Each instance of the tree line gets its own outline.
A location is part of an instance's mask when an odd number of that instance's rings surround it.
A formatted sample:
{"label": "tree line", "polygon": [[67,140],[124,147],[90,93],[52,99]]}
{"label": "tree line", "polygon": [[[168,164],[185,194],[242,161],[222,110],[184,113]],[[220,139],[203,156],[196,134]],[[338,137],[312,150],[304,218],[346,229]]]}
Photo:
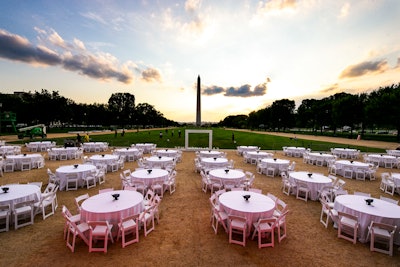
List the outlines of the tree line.
{"label": "tree line", "polygon": [[[25,125],[44,124],[52,128],[63,128],[67,127],[82,128],[113,128],[118,127],[127,128],[164,127],[177,125],[176,122],[166,119],[163,114],[156,110],[152,105],[145,103],[140,103],[135,106],[135,96],[129,93],[113,93],[109,99],[107,104],[80,104],[60,95],[58,91],[49,91],[42,88],[41,92],[35,91],[34,93],[28,92],[16,92],[13,94],[0,94],[1,112],[3,116],[9,112],[16,113],[17,123]],[[1,132],[10,131],[3,121]]]}
{"label": "tree line", "polygon": [[297,109],[293,100],[283,99],[275,101],[269,106],[246,115],[229,116],[218,123],[221,126],[237,128],[262,129],[276,131],[283,131],[294,128],[305,128],[309,129],[313,132],[322,132],[328,129],[334,133],[339,130],[347,130],[351,132],[356,129],[361,135],[365,134],[367,130],[376,131],[376,129],[390,129],[397,130],[397,140],[400,140],[400,84],[394,85],[379,88],[369,93],[354,94],[342,93],[338,93],[320,100],[314,99],[304,99]]}

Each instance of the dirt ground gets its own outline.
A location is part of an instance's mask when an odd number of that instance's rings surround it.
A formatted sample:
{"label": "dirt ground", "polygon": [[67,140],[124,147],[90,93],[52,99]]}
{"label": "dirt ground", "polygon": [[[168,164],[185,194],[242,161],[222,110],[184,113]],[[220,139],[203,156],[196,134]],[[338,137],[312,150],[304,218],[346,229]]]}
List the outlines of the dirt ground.
{"label": "dirt ground", "polygon": [[[284,200],[289,206],[290,213],[287,218],[287,238],[273,248],[258,249],[256,240],[248,240],[246,247],[228,243],[228,236],[221,227],[216,235],[210,224],[210,208],[208,199],[211,193],[205,194],[201,189],[201,179],[199,174],[194,172],[194,152],[184,152],[182,162],[177,164],[177,191],[173,194],[166,193],[161,203],[160,223],[156,227],[146,238],[141,231],[139,243],[122,248],[120,243],[109,244],[108,253],[88,253],[88,247],[78,239],[74,254],[67,248],[63,235],[64,220],[61,214],[61,206],[65,205],[75,214],[74,197],[88,192],[91,196],[97,194],[99,189],[111,187],[119,190],[121,186],[119,176],[120,172],[108,173],[106,183],[88,190],[84,188],[74,191],[61,191],[57,193],[59,205],[55,215],[43,220],[41,216],[36,216],[34,225],[15,230],[11,228],[9,232],[0,233],[0,266],[105,266],[109,265],[120,266],[271,266],[400,266],[400,252],[397,245],[393,257],[375,252],[370,252],[368,244],[361,243],[353,244],[337,237],[337,230],[331,226],[326,229],[319,221],[321,205],[318,201],[304,202],[282,193],[280,187],[282,180],[278,177],[272,178],[257,174],[255,166],[243,162],[242,157],[238,156],[234,150],[227,150],[228,158],[235,160],[235,168],[239,168],[256,174],[254,187],[262,189],[265,194],[269,192]],[[61,161],[50,161],[46,159],[46,168],[22,172],[6,173],[0,178],[1,184],[20,182],[42,181],[46,185],[48,181],[47,168],[55,171],[58,166],[79,163],[79,160]],[[345,187],[349,192],[360,191],[371,193],[374,198],[383,195],[390,197],[379,190],[380,176],[374,181],[358,181],[346,179]],[[327,173],[327,168],[304,164],[302,160],[283,156],[282,151],[277,151],[275,157],[289,159],[296,162],[296,170]],[[364,141],[370,146],[378,146],[384,148],[396,148],[397,144]],[[136,162],[125,164],[125,169],[135,170]],[[377,173],[385,171],[400,172],[396,169],[391,170],[380,168]],[[392,197],[399,200],[399,194]]]}

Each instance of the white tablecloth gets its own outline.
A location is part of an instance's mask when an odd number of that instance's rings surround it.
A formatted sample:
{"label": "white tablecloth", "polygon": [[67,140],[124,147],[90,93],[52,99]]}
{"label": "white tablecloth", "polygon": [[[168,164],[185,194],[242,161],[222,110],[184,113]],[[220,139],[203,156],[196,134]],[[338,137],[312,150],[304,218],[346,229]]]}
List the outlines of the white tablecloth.
{"label": "white tablecloth", "polygon": [[322,187],[327,186],[331,186],[333,181],[329,178],[323,175],[319,174],[312,174],[310,178],[308,175],[308,172],[300,171],[302,172],[290,172],[289,174],[289,178],[294,182],[298,181],[302,181],[306,183],[310,192],[310,199],[313,200],[318,200],[318,190],[322,189]]}
{"label": "white tablecloth", "polygon": [[105,142],[85,142],[87,143],[83,143],[82,146],[85,152],[96,152],[96,148],[97,148],[97,152],[104,151],[106,151],[108,148],[108,144]]}
{"label": "white tablecloth", "polygon": [[227,158],[201,158],[201,163],[204,168],[214,169],[217,168],[223,168],[227,167],[229,163]]}
{"label": "white tablecloth", "polygon": [[368,170],[369,168],[369,164],[361,162],[355,161],[343,160],[339,160],[335,162],[335,163],[337,170],[337,174],[343,176],[345,167],[350,169],[353,170],[353,177],[355,177],[355,171],[358,169]]}
{"label": "white tablecloth", "polygon": [[143,170],[138,170],[131,173],[131,181],[138,180],[145,183],[147,187],[151,186],[152,183],[156,181],[164,181],[168,179],[168,171],[163,169],[151,169],[151,170],[150,174],[147,169],[141,169]]}
{"label": "white tablecloth", "polygon": [[60,185],[59,190],[65,190],[67,182],[67,175],[70,174],[77,174],[78,178],[78,184],[81,188],[84,184],[84,182],[82,179],[92,172],[93,172],[97,169],[95,165],[87,164],[78,164],[78,167],[76,168],[72,165],[70,165],[62,166],[56,169],[55,174],[60,180]]}
{"label": "white tablecloth", "polygon": [[332,154],[338,156],[340,158],[357,158],[359,153],[358,150],[354,149],[344,148],[335,148],[331,149]]}
{"label": "white tablecloth", "polygon": [[288,168],[290,161],[288,160],[273,158],[265,158],[261,160],[261,162],[266,164],[266,168],[271,167],[275,169],[274,172],[274,174],[279,174],[280,172],[279,173],[280,168]]}
{"label": "white tablecloth", "polygon": [[136,148],[132,148],[132,147],[130,148],[125,148],[115,149],[114,152],[116,154],[124,157],[125,161],[128,161],[128,155],[132,156],[136,159],[139,152],[140,151]]}
{"label": "white tablecloth", "polygon": [[131,146],[137,147],[135,148],[142,149],[143,151],[143,153],[149,153],[154,149],[156,148],[156,144],[150,143],[138,143],[134,145]]}
{"label": "white tablecloth", "polygon": [[400,150],[386,150],[387,153],[392,156],[399,157],[400,157]]}
{"label": "white tablecloth", "polygon": [[73,159],[76,152],[77,152],[78,148],[76,147],[61,147],[63,148],[58,147],[56,148],[52,148],[51,150],[55,155],[56,153],[58,160],[60,155],[60,154],[65,153],[67,154],[67,159]]}
{"label": "white tablecloth", "polygon": [[199,152],[199,156],[203,158],[209,158],[220,157],[224,154],[223,153],[219,151],[212,150],[206,151],[208,150],[203,150]]}
{"label": "white tablecloth", "polygon": [[[17,170],[21,170],[21,164],[24,159],[28,159],[32,162],[31,163],[41,160],[45,161],[44,160],[43,156],[40,154],[21,154],[17,155],[8,155],[7,158],[9,159],[13,159],[14,161],[14,169]],[[32,163],[32,167],[33,169],[33,165]]]}
{"label": "white tablecloth", "polygon": [[14,204],[20,203],[26,201],[33,200],[37,203],[40,199],[41,193],[39,187],[35,185],[23,184],[14,184],[10,185],[5,185],[0,187],[6,187],[10,188],[9,189],[8,193],[3,193],[3,190],[0,188],[0,204],[6,204],[4,205],[10,204],[11,209],[13,209]]}
{"label": "white tablecloth", "polygon": [[310,159],[310,160],[315,161],[320,160],[322,161],[324,166],[326,166],[328,161],[334,159],[335,157],[334,155],[325,153],[309,152],[308,155]]}
{"label": "white tablecloth", "polygon": [[[357,216],[360,224],[358,235],[360,242],[369,242],[366,240],[368,231],[368,227],[372,221],[393,225],[397,225],[398,230],[400,227],[400,206],[388,202],[380,199],[373,198],[373,202],[371,205],[367,205],[365,201],[368,197],[356,195],[340,195],[335,198],[334,208],[339,211],[341,211]],[[394,241],[395,244],[400,244],[400,238],[399,231],[396,231]]]}
{"label": "white tablecloth", "polygon": [[169,157],[165,157],[151,156],[153,157],[148,157],[146,160],[147,163],[150,168],[164,168],[169,164],[173,163],[174,159],[175,158]]}
{"label": "white tablecloth", "polygon": [[259,150],[259,147],[255,146],[238,146],[237,149],[239,155],[242,155],[244,151],[245,152],[255,151]]}
{"label": "white tablecloth", "polygon": [[302,157],[305,152],[306,152],[306,148],[302,147],[288,147],[284,148],[284,153],[288,156],[298,157]]}
{"label": "white tablecloth", "polygon": [[[267,218],[271,217],[274,211],[275,207],[275,203],[272,199],[265,195],[249,191],[230,191],[220,195],[219,198],[220,207],[229,215],[236,215],[241,216],[246,218],[249,233],[252,226],[252,223],[256,222],[260,218]],[[250,195],[248,202],[243,197],[243,195]]]}
{"label": "white tablecloth", "polygon": [[230,182],[235,182],[239,183],[241,180],[245,178],[245,173],[242,171],[232,169],[214,169],[209,172],[210,179],[211,178],[221,179],[222,183],[229,181]]}
{"label": "white tablecloth", "polygon": [[105,164],[107,165],[107,169],[110,170],[111,167],[110,166],[111,164],[116,162],[118,160],[119,156],[117,155],[105,154],[104,156],[102,155],[94,155],[90,157],[91,162],[95,165],[98,164]]}
{"label": "white tablecloth", "polygon": [[250,159],[255,159],[272,158],[274,154],[266,152],[262,151],[251,151],[247,152],[247,154]]}
{"label": "white tablecloth", "polygon": [[397,158],[394,156],[389,155],[373,154],[368,154],[369,162],[376,163],[380,166],[385,166],[385,162],[389,162],[396,166],[397,164]]}
{"label": "white tablecloth", "polygon": [[36,141],[32,142],[29,142],[27,147],[29,151],[35,151],[33,152],[40,151],[47,151],[47,149],[49,149],[55,146],[51,141]]}
{"label": "white tablecloth", "polygon": [[0,146],[0,156],[9,155],[19,154],[21,152],[21,148],[18,146],[17,146],[4,145]]}
{"label": "white tablecloth", "polygon": [[[114,225],[113,230],[115,234],[118,229],[118,224],[122,218],[133,215],[138,214],[144,210],[143,197],[141,193],[135,191],[125,190],[117,190],[115,191],[107,192],[95,195],[87,199],[82,203],[81,208],[81,221],[85,222],[92,221],[107,221]],[[115,201],[111,194],[120,194],[119,199]]]}
{"label": "white tablecloth", "polygon": [[171,157],[174,158],[176,157],[178,152],[176,151],[178,150],[168,149],[159,149],[161,150],[157,150],[156,153],[157,156]]}

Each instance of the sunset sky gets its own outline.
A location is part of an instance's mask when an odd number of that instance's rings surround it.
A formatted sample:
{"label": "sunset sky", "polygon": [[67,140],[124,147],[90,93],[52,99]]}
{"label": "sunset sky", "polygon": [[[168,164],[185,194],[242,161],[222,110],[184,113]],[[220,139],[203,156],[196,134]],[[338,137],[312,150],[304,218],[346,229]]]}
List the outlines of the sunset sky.
{"label": "sunset sky", "polygon": [[179,122],[195,122],[197,76],[200,75],[202,83],[202,121],[218,122],[229,115],[247,114],[270,105],[276,100],[288,98],[300,105],[302,99],[311,98],[319,99],[340,92],[357,94],[400,82],[400,0],[272,0],[268,1],[234,0],[209,1],[203,0],[172,1],[130,0],[103,1],[91,0],[20,0],[16,1],[2,0],[0,7],[0,93],[11,93],[18,91],[56,91],[78,103],[106,103],[112,93],[127,92],[135,96],[136,104],[145,103],[152,105],[167,118]]}

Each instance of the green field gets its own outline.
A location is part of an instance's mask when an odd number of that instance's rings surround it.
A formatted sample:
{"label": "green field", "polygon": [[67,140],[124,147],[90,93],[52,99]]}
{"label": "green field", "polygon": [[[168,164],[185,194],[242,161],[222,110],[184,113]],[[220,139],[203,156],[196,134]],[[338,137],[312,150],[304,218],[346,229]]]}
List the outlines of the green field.
{"label": "green field", "polygon": [[[296,146],[307,147],[314,151],[329,151],[333,147],[349,147],[358,149],[362,152],[368,152],[385,153],[384,149],[356,146],[349,146],[341,144],[299,139],[290,138],[252,132],[247,132],[227,130],[220,128],[212,128],[213,132],[213,147],[217,147],[223,149],[235,149],[240,145],[253,145],[261,147],[262,150],[282,150],[282,146]],[[159,147],[171,148],[176,147],[185,147],[185,128],[174,128],[167,131],[162,130],[163,136],[161,139],[159,136],[160,130],[153,130],[134,132],[128,132],[123,136],[119,133],[115,138],[114,133],[99,135],[90,135],[91,141],[99,141],[108,142],[111,147],[126,147],[136,143],[155,143]],[[189,135],[189,147],[208,147],[208,134],[197,134],[193,133]],[[58,145],[64,145],[64,138],[46,140],[56,141]],[[181,130],[181,138],[178,137],[178,130]],[[232,141],[232,132],[234,135],[234,141]]]}

